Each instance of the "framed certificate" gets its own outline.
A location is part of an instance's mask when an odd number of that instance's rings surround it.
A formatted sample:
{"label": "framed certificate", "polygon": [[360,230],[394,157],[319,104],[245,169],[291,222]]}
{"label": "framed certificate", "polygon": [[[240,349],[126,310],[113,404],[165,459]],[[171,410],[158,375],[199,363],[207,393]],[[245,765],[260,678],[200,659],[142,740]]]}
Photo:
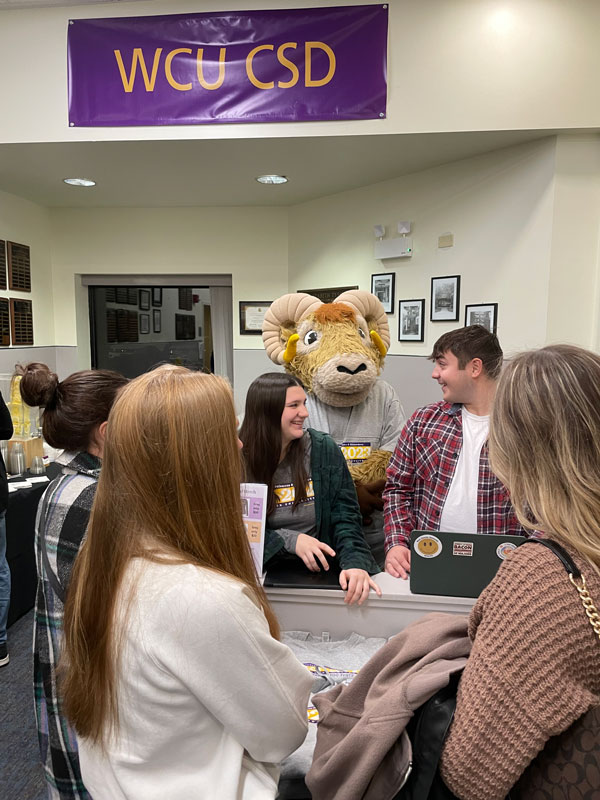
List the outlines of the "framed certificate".
{"label": "framed certificate", "polygon": [[239,311],[240,335],[261,335],[264,318],[266,312],[271,305],[271,301],[239,301]]}

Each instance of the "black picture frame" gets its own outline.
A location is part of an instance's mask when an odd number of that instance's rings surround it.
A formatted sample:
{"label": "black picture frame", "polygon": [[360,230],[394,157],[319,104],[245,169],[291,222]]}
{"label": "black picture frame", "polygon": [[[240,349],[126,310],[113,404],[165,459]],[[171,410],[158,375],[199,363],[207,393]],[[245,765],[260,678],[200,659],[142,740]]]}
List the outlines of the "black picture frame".
{"label": "black picture frame", "polygon": [[335,301],[339,295],[347,291],[359,289],[358,285],[352,285],[354,286],[332,287],[317,289],[297,289],[297,293],[305,293],[315,297],[325,303],[330,303]]}
{"label": "black picture frame", "polygon": [[395,306],[395,273],[377,273],[371,275],[371,293],[378,297],[384,308],[386,314],[393,314]]}
{"label": "black picture frame", "polygon": [[193,295],[191,287],[178,287],[178,306],[179,310],[189,311],[193,311]]}
{"label": "black picture frame", "polygon": [[262,335],[262,323],[264,316],[272,301],[239,301],[239,315],[240,335]]}
{"label": "black picture frame", "polygon": [[150,334],[150,318],[148,314],[139,314],[139,334]]}
{"label": "black picture frame", "polygon": [[195,315],[183,314],[175,313],[175,336],[176,340],[195,340]]}
{"label": "black picture frame", "polygon": [[465,305],[465,326],[479,324],[486,328],[491,333],[496,333],[497,329],[498,307],[498,303],[482,303],[480,304],[471,304]]}
{"label": "black picture frame", "polygon": [[150,289],[139,289],[139,306],[140,310],[144,311],[148,311],[150,308]]}
{"label": "black picture frame", "polygon": [[154,309],[152,314],[153,318],[153,333],[161,333],[161,311],[158,309]]}
{"label": "black picture frame", "polygon": [[162,307],[162,288],[158,287],[152,287],[152,307]]}
{"label": "black picture frame", "polygon": [[425,312],[425,298],[417,299],[399,300],[398,307],[398,341],[405,342],[424,342]]}
{"label": "black picture frame", "polygon": [[430,315],[430,321],[436,322],[441,321],[457,321],[459,318],[460,296],[460,275],[446,276],[432,277],[431,282]]}

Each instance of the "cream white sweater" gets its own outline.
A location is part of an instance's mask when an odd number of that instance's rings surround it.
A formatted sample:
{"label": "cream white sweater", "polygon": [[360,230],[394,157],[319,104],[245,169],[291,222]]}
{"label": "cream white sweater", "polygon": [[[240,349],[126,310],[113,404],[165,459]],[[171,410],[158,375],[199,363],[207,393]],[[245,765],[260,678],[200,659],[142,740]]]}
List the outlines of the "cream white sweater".
{"label": "cream white sweater", "polygon": [[235,800],[270,800],[275,796],[279,762],[297,748],[305,738],[307,727],[307,701],[313,678],[286,646],[270,637],[266,619],[249,592],[239,581],[190,565],[164,565],[135,560],[129,568],[122,596],[136,584],[122,649],[118,695],[120,720],[119,732],[104,754],[85,740],[79,740],[82,777],[94,800],[164,800],[168,798]]}

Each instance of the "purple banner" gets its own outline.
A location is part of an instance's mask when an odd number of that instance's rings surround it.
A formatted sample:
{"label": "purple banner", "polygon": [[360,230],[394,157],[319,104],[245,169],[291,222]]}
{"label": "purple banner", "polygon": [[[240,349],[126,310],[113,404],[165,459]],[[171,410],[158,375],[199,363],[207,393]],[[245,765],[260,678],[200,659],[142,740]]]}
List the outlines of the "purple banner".
{"label": "purple banner", "polygon": [[353,120],[386,117],[387,5],[364,5],[360,6],[266,11],[188,14],[102,19],[70,20],[68,30],[69,119],[71,126],[145,126],[206,123]]}

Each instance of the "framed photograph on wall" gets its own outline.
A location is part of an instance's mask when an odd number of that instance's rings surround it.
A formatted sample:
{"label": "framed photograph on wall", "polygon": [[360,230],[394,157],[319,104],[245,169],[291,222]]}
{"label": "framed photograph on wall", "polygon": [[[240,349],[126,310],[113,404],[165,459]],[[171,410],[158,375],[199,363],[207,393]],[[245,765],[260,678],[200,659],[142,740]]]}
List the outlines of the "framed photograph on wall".
{"label": "framed photograph on wall", "polygon": [[239,315],[240,335],[262,335],[262,326],[265,314],[271,303],[270,301],[239,301]]}
{"label": "framed photograph on wall", "polygon": [[297,289],[297,293],[304,293],[309,294],[319,299],[324,303],[329,303],[334,302],[339,295],[346,291],[359,289],[358,285],[353,286],[335,287],[316,289]]}
{"label": "framed photograph on wall", "polygon": [[378,297],[382,304],[386,313],[390,314],[394,312],[395,273],[386,273],[382,274],[371,274],[371,293]]}
{"label": "framed photograph on wall", "polygon": [[149,316],[148,314],[139,314],[139,330],[140,334],[150,334]]}
{"label": "framed photograph on wall", "polygon": [[162,288],[156,287],[152,287],[152,307],[162,307]]}
{"label": "framed photograph on wall", "polygon": [[187,314],[177,314],[175,316],[175,336],[176,340],[194,340],[195,336],[195,316]]}
{"label": "framed photograph on wall", "polygon": [[465,306],[465,326],[478,324],[484,326],[490,333],[496,333],[497,323],[498,303],[489,303],[487,304],[474,304]]}
{"label": "framed photograph on wall", "polygon": [[145,311],[150,309],[150,289],[139,289],[139,306],[140,310]]}
{"label": "framed photograph on wall", "polygon": [[435,277],[431,279],[431,294],[430,317],[431,321],[457,321],[459,317],[460,285],[460,275],[453,276]]}
{"label": "framed photograph on wall", "polygon": [[399,300],[399,313],[398,336],[398,341],[409,341],[424,342],[424,329],[425,299],[414,299],[412,300]]}
{"label": "framed photograph on wall", "polygon": [[161,311],[158,309],[153,309],[153,333],[161,333]]}

